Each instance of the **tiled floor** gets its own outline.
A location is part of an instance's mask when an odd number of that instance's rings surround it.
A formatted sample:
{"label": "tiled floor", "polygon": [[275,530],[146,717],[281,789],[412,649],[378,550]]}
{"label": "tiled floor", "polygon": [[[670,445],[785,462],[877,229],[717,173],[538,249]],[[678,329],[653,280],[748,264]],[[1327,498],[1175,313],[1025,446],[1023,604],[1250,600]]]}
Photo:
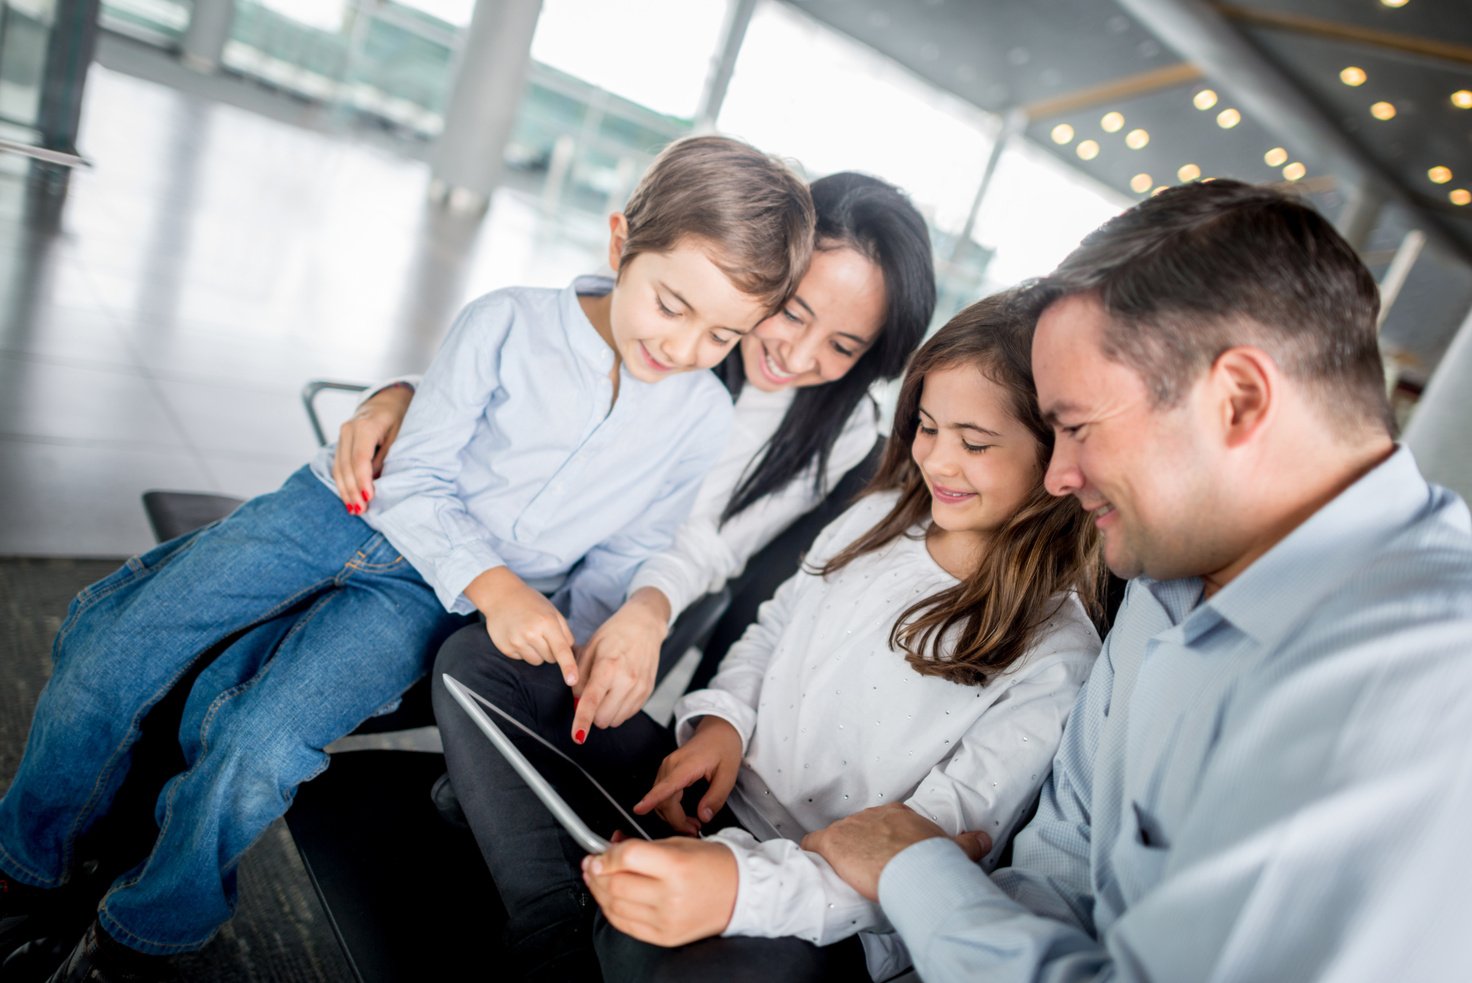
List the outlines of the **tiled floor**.
{"label": "tiled floor", "polygon": [[138,498],[148,488],[190,489],[244,495],[267,491],[310,456],[316,444],[296,394],[314,376],[365,381],[424,368],[458,305],[481,292],[510,284],[560,285],[597,265],[603,219],[598,215],[549,213],[534,189],[498,191],[485,217],[449,213],[427,201],[428,168],[417,160],[347,136],[304,128],[94,65],[89,78],[79,146],[97,168],[76,174],[65,200],[53,204],[33,193],[18,158],[0,158],[0,555],[114,556],[143,550],[153,543]]}

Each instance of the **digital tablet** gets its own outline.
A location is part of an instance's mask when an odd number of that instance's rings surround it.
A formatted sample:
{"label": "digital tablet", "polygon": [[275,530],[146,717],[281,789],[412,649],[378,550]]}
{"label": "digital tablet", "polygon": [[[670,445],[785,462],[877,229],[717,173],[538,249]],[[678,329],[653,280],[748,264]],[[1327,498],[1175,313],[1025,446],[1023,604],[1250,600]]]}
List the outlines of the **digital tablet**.
{"label": "digital tablet", "polygon": [[448,691],[570,835],[590,853],[604,853],[611,843],[593,831],[541,772],[512,741],[491,716],[495,714],[499,719],[522,733],[570,767],[615,810],[620,821],[646,840],[652,838],[602,785],[563,752],[502,709],[472,691],[448,674],[440,674]]}

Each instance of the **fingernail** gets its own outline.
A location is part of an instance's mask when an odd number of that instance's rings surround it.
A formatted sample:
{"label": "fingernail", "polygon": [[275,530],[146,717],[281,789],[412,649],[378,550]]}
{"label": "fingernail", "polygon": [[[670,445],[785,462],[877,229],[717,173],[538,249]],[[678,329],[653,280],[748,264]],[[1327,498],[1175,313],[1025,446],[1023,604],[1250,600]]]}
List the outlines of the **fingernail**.
{"label": "fingernail", "polygon": [[713,813],[709,807],[701,808],[699,813],[700,817],[703,821],[708,822],[713,818]]}
{"label": "fingernail", "polygon": [[362,494],[363,503],[364,502],[366,503],[370,501],[370,496],[369,492],[365,491]]}
{"label": "fingernail", "polygon": [[579,729],[574,735],[575,744],[576,743],[580,745],[584,743],[586,738],[586,731],[583,729]]}
{"label": "fingernail", "polygon": [[596,857],[591,858],[590,869],[592,873],[596,875],[602,873],[603,867],[600,859]]}

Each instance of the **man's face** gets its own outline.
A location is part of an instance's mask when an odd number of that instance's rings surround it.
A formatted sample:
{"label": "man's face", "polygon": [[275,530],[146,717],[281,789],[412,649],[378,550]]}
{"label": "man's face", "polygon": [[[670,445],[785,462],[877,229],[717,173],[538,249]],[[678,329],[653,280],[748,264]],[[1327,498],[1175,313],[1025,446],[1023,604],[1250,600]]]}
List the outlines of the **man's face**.
{"label": "man's face", "polygon": [[1040,407],[1058,435],[1044,483],[1052,495],[1074,495],[1101,531],[1105,561],[1116,575],[1127,578],[1145,573],[1159,580],[1210,574],[1222,553],[1221,533],[1225,530],[1225,476],[1219,473],[1209,404],[1197,384],[1176,407],[1153,409],[1144,380],[1133,369],[1106,357],[1101,347],[1108,315],[1093,296],[1078,294],[1053,303],[1041,316],[1033,342],[1033,366]]}

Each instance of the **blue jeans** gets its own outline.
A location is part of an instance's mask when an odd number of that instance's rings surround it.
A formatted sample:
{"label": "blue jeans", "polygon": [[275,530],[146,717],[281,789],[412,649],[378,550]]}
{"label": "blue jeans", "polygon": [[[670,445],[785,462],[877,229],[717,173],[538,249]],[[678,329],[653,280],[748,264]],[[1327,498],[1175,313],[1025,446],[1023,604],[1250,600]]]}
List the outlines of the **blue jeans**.
{"label": "blue jeans", "polygon": [[40,696],[22,763],[0,806],[0,869],[24,883],[51,889],[68,881],[79,839],[107,812],[128,770],[141,721],[205,652],[236,635],[242,637],[199,675],[190,692],[179,737],[187,768],[167,782],[154,807],[159,833],[150,856],[112,885],[99,907],[99,919],[110,935],[134,949],[160,955],[199,949],[234,911],[236,866],[242,854],[290,804],[297,786],[327,768],[326,746],[399,697],[426,669],[439,643],[467,619],[446,613],[421,577],[378,532],[346,512],[334,493],[303,467],[276,492],[253,499],[220,523],[163,544],[82,591],[72,603],[53,645],[53,675]]}

